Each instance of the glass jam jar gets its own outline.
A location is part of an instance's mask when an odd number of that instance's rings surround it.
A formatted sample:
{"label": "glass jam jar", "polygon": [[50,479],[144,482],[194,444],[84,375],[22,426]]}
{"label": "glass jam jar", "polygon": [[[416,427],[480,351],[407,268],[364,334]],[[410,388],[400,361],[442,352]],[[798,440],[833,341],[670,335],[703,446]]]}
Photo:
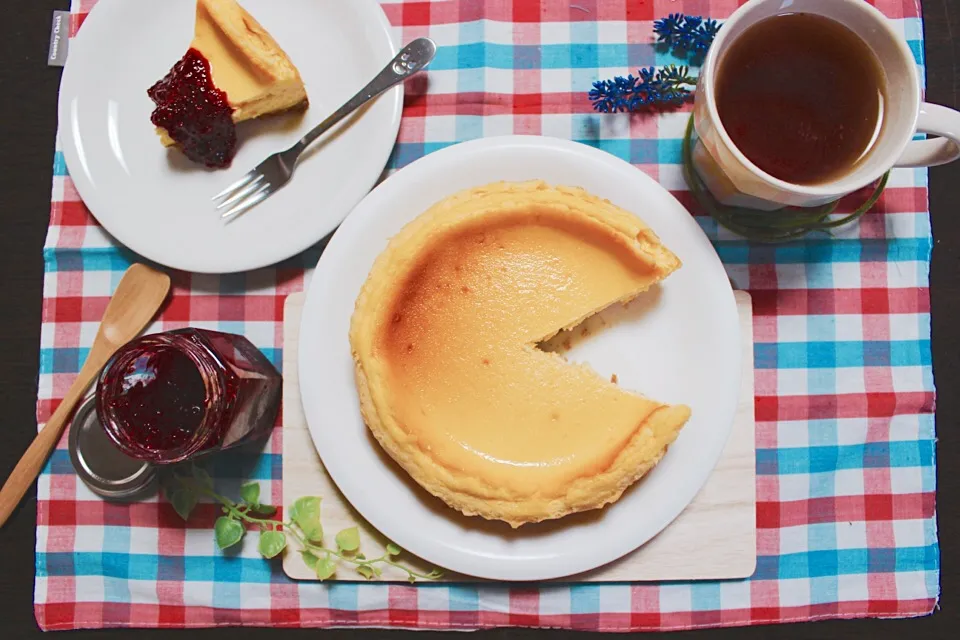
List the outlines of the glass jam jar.
{"label": "glass jam jar", "polygon": [[98,380],[96,394],[97,414],[109,438],[128,456],[161,464],[175,463],[245,443],[266,435],[273,426],[280,404],[281,376],[263,354],[243,336],[191,328],[143,336],[121,348],[106,365]]}

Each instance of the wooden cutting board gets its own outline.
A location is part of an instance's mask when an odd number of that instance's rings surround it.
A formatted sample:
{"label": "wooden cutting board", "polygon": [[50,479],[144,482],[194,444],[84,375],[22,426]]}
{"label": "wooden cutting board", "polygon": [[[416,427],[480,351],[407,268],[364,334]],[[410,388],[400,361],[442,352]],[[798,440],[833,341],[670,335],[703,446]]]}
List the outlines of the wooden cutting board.
{"label": "wooden cutting board", "polygon": [[[743,578],[752,575],[756,566],[755,436],[753,362],[752,303],[748,293],[736,291],[736,297],[743,338],[743,370],[740,401],[731,435],[720,460],[706,484],[687,508],[661,533],[640,548],[617,561],[588,573],[563,580],[569,582],[622,582]],[[381,556],[386,540],[363,520],[338,490],[326,472],[312,442],[301,405],[298,371],[298,339],[304,294],[292,294],[285,301],[283,356],[283,443],[282,466],[283,505],[288,506],[301,496],[322,496],[322,523],[330,539],[338,531],[355,525],[361,531],[361,550],[369,557]],[[317,580],[294,547],[284,554],[283,569],[293,579]],[[404,581],[406,575],[390,567],[384,567],[383,581]],[[404,554],[403,559],[410,566],[429,571],[429,564]],[[359,578],[353,571],[340,570],[333,579],[354,581]],[[455,582],[477,581],[470,577],[449,573],[441,580]]]}

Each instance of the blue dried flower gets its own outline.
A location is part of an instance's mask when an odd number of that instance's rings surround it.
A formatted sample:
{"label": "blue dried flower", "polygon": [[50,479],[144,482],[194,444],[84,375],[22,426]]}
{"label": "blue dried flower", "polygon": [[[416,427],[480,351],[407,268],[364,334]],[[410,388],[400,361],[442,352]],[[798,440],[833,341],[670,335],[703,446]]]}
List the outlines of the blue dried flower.
{"label": "blue dried flower", "polygon": [[720,26],[716,20],[707,19],[697,16],[687,16],[678,13],[669,15],[654,22],[654,31],[657,35],[658,42],[696,54],[705,54],[719,30]]}
{"label": "blue dried flower", "polygon": [[654,67],[639,69],[637,78],[631,74],[625,77],[617,76],[609,80],[596,81],[588,94],[595,110],[604,113],[631,111],[638,111],[653,107],[680,106],[693,95],[689,87],[696,86],[696,77],[690,76],[688,66],[668,65],[658,70]]}

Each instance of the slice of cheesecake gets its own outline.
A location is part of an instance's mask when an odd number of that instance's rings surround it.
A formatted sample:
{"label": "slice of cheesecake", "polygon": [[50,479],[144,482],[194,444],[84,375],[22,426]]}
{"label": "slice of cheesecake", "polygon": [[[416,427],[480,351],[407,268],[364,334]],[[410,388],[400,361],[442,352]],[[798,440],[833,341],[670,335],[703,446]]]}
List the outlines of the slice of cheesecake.
{"label": "slice of cheesecake", "polygon": [[164,146],[177,145],[192,160],[214,167],[228,166],[234,155],[236,144],[235,123],[264,116],[307,107],[308,99],[303,82],[295,65],[268,32],[234,0],[197,0],[195,35],[186,54],[163,79],[149,89],[148,94],[157,106],[151,117]]}

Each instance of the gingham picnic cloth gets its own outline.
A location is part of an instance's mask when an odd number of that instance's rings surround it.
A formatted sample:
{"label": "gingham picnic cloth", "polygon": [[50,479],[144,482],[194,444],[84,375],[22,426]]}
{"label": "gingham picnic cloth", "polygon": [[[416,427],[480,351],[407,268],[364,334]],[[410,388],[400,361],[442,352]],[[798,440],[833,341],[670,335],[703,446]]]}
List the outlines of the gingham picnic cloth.
{"label": "gingham picnic cloth", "polygon": [[[935,520],[934,387],[931,369],[928,271],[931,246],[926,171],[897,169],[875,210],[833,238],[815,237],[781,246],[750,244],[718,228],[711,218],[698,215],[736,286],[753,294],[755,330],[758,566],[752,579],[662,584],[414,585],[297,583],[286,578],[277,562],[263,561],[250,543],[234,558],[217,551],[210,530],[217,511],[203,505],[186,526],[162,500],[114,505],[96,498],[75,477],[62,442],[38,482],[35,617],[43,629],[90,627],[192,627],[224,625],[409,627],[426,629],[540,626],[612,631],[657,630],[870,616],[901,617],[931,613],[939,596],[939,556]],[[690,108],[664,115],[601,115],[592,113],[585,94],[594,80],[671,60],[652,45],[652,20],[674,11],[723,19],[736,7],[736,0],[440,0],[383,4],[399,41],[429,35],[439,46],[426,95],[408,96],[390,169],[397,170],[429,152],[463,140],[499,134],[538,134],[578,140],[624,158],[660,181],[696,213],[680,173],[680,141]],[[87,352],[108,298],[134,255],[106,236],[81,202],[57,152],[47,244],[37,421],[43,423],[66,391]],[[283,297],[303,288],[305,272],[322,251],[318,248],[273,268],[223,277],[175,273],[173,297],[150,331],[191,325],[245,334],[280,366]],[[225,454],[212,467],[220,491],[234,496],[241,481],[256,478],[275,504],[281,500],[281,428],[264,447]],[[876,0],[922,64],[922,28],[915,0]],[[94,1],[73,0],[73,33]]]}

